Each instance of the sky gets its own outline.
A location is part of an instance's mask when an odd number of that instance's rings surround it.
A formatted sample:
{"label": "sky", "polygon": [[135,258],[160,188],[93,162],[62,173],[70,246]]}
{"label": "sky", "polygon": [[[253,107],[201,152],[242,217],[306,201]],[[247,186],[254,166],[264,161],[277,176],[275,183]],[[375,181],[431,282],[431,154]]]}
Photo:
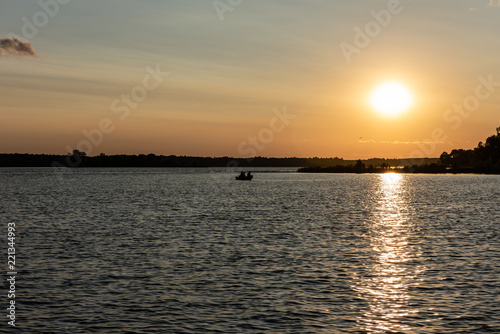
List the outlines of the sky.
{"label": "sky", "polygon": [[[369,158],[436,157],[455,148],[472,148],[493,133],[500,124],[500,70],[498,34],[500,30],[500,2],[487,0],[359,0],[355,1],[241,0],[140,1],[122,0],[20,0],[2,2],[0,14],[0,139],[0,153],[34,153],[63,154],[77,148],[90,154],[146,154],[248,157],[252,156],[341,157],[346,159]],[[397,115],[388,116],[376,111],[369,103],[370,93],[386,81],[400,82],[412,93],[412,107]],[[32,54],[21,46],[32,47]]]}

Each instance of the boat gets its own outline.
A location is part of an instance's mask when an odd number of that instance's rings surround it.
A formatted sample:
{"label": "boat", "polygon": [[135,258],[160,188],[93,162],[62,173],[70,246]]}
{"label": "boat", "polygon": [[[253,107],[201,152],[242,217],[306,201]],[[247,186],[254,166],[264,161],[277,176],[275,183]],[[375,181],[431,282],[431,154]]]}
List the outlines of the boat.
{"label": "boat", "polygon": [[236,180],[252,180],[253,178],[253,174],[252,176],[249,172],[246,176],[243,172],[242,174],[239,174],[241,175],[235,177]]}

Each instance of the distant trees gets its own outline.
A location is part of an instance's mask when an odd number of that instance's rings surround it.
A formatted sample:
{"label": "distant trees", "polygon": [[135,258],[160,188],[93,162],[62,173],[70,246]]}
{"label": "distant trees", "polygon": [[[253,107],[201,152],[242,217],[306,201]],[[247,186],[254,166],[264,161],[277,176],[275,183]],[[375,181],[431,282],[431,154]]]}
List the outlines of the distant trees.
{"label": "distant trees", "polygon": [[366,166],[362,160],[357,160],[355,164],[330,166],[331,167],[323,167],[317,166],[301,168],[298,172],[319,173],[382,173],[390,171],[405,173],[430,173],[434,174],[445,173],[485,173],[500,174],[500,127],[498,127],[495,135],[488,137],[485,142],[479,142],[477,147],[471,150],[455,149],[449,153],[445,152],[442,153],[437,163],[432,162],[420,165],[405,166],[404,168],[391,169],[387,162],[381,163],[377,167],[372,164]]}
{"label": "distant trees", "polygon": [[366,166],[365,165],[362,161],[363,160],[357,160],[357,161],[354,167],[357,169],[365,169]]}
{"label": "distant trees", "polygon": [[287,158],[270,158],[264,157],[242,158],[220,157],[196,157],[168,155],[170,156],[156,155],[151,153],[147,155],[107,155],[103,153],[96,156],[89,156],[84,152],[76,150],[65,155],[23,154],[0,154],[0,167],[48,167],[52,166],[85,167],[224,167],[236,164],[240,167],[306,167],[299,171],[310,172],[355,173],[380,173],[390,171],[425,173],[491,173],[500,174],[500,127],[496,127],[496,134],[489,137],[483,142],[479,142],[476,148],[468,150],[460,149],[454,149],[449,153],[443,152],[439,158],[424,158],[422,163],[399,170],[397,168],[410,162],[412,159],[381,159],[377,158],[353,161],[340,158],[299,158],[295,157]]}
{"label": "distant trees", "polygon": [[500,127],[496,127],[496,135],[493,135],[487,138],[485,142],[479,142],[476,148],[468,150],[460,149],[454,149],[448,154],[447,152],[443,152],[440,157],[439,162],[440,165],[456,170],[471,170],[483,173],[500,173]]}

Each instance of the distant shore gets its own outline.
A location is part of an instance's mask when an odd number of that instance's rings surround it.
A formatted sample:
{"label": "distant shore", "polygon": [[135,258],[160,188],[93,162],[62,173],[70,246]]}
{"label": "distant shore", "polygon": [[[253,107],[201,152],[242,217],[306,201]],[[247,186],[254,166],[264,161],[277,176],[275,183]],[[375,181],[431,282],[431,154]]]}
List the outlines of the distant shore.
{"label": "distant shore", "polygon": [[[280,158],[272,157],[257,157],[245,158],[223,157],[203,157],[147,154],[131,155],[112,155],[100,154],[96,156],[87,156],[84,152],[75,151],[71,154],[63,155],[35,154],[0,154],[0,167],[70,167],[74,168],[85,167],[200,167],[239,167],[243,168],[272,167],[287,167],[291,168],[312,167],[349,166],[355,164],[357,160],[346,160],[337,157],[331,158],[323,158],[313,157],[309,158],[287,157]],[[403,165],[409,165],[411,161],[407,159],[394,159],[372,158],[361,161],[367,165],[395,167]],[[423,164],[437,163],[438,158],[425,158],[418,161]]]}
{"label": "distant shore", "polygon": [[310,173],[385,173],[389,172],[406,173],[439,174],[500,174],[500,126],[496,130],[496,134],[489,137],[484,142],[479,142],[476,148],[467,150],[461,149],[455,149],[448,153],[444,151],[436,162],[424,162],[420,159],[416,159],[420,164],[410,163],[404,163],[396,168],[386,164],[368,164],[361,160],[356,161],[356,163],[347,165],[316,166],[300,168],[297,172]]}
{"label": "distant shore", "polygon": [[369,174],[398,173],[405,174],[493,174],[497,175],[500,174],[500,170],[465,168],[454,168],[435,164],[430,165],[414,166],[408,166],[397,168],[389,168],[373,167],[357,168],[353,166],[338,166],[322,168],[323,167],[307,167],[299,168],[298,173],[335,173],[340,174],[344,173]]}
{"label": "distant shore", "polygon": [[278,167],[299,168],[298,172],[309,173],[384,173],[388,172],[440,174],[455,173],[500,174],[500,127],[497,127],[496,134],[487,138],[484,143],[480,141],[476,148],[467,150],[461,149],[454,149],[450,153],[444,152],[437,158],[394,159],[376,158],[364,160],[347,160],[337,157],[332,158],[264,157],[235,158],[229,157],[202,157],[146,154],[132,155],[107,155],[103,153],[95,156],[88,156],[85,152],[74,150],[66,155],[28,154],[0,154],[0,167],[69,167],[73,168],[82,167],[231,167],[235,168]]}

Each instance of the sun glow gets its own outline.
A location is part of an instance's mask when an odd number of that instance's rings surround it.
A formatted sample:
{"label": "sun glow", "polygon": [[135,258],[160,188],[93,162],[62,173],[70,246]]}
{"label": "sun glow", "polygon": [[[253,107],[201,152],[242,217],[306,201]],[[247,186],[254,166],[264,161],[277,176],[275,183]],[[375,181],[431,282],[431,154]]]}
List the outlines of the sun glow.
{"label": "sun glow", "polygon": [[374,261],[365,267],[365,274],[355,277],[354,283],[351,287],[357,294],[368,305],[362,315],[358,316],[357,320],[364,333],[383,333],[387,332],[408,333],[412,331],[411,320],[419,311],[411,301],[412,297],[411,287],[418,286],[426,269],[422,266],[412,266],[408,264],[421,261],[422,245],[412,242],[414,231],[413,223],[410,218],[411,214],[410,198],[407,192],[407,181],[402,173],[387,173],[379,175],[377,197],[372,208],[373,218],[367,225],[371,249],[371,255]]}
{"label": "sun glow", "polygon": [[372,107],[382,114],[390,116],[399,114],[407,110],[413,102],[413,97],[409,90],[402,84],[395,82],[387,82],[377,87],[372,93],[370,97],[370,103]]}

